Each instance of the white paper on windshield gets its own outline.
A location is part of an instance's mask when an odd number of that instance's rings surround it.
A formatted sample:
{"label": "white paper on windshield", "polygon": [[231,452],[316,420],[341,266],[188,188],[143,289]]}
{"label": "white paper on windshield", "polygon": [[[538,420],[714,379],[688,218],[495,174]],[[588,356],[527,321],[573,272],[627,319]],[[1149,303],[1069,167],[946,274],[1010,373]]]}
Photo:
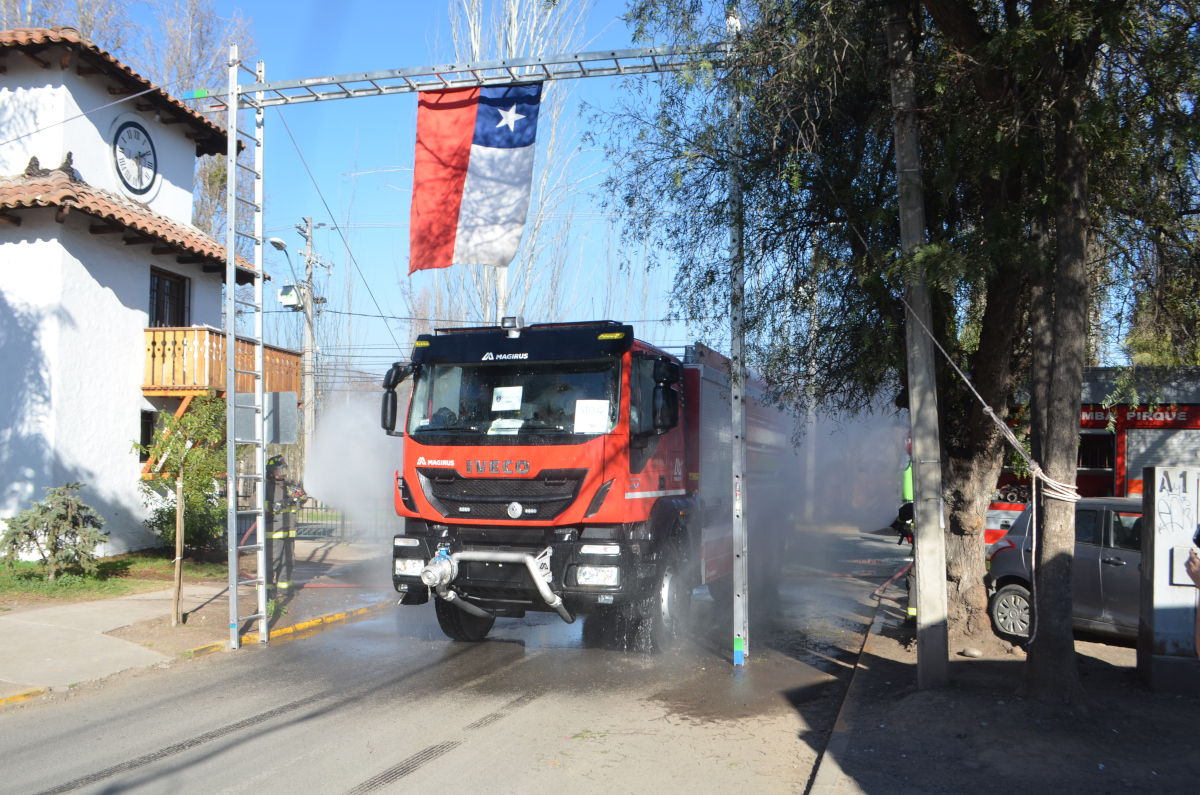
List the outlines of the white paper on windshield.
{"label": "white paper on windshield", "polygon": [[510,387],[496,387],[493,392],[492,411],[511,411],[520,410],[521,406],[523,391],[523,386],[512,386]]}
{"label": "white paper on windshield", "polygon": [[575,404],[575,416],[574,433],[604,433],[608,431],[609,415],[609,400],[577,400]]}
{"label": "white paper on windshield", "polygon": [[514,419],[500,418],[493,420],[487,432],[488,435],[516,435],[524,424],[523,420],[518,418]]}

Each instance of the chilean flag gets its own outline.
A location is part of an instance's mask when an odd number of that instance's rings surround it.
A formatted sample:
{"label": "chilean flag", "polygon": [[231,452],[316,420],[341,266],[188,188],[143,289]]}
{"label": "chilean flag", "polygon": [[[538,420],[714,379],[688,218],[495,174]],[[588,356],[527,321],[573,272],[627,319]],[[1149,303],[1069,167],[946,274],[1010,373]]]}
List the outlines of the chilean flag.
{"label": "chilean flag", "polygon": [[452,263],[507,266],[519,247],[529,206],[541,83],[528,84],[422,92],[419,100],[410,229],[410,274],[418,270],[449,267]]}

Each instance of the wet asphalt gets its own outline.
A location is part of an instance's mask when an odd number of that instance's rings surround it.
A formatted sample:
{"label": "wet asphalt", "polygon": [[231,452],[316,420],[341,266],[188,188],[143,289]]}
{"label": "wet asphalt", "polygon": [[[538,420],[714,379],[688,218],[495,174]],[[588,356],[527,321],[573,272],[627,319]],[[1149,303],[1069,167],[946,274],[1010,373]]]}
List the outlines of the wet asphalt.
{"label": "wet asphalt", "polygon": [[697,589],[691,637],[667,653],[653,655],[616,647],[611,639],[585,644],[581,620],[569,626],[552,614],[530,614],[524,619],[500,619],[486,642],[476,644],[451,643],[440,632],[431,605],[387,609],[366,620],[265,649],[250,648],[87,686],[84,692],[0,714],[0,793],[150,793],[649,792],[714,792],[733,787],[761,792],[804,793],[825,743],[875,607],[869,593],[902,565],[906,549],[887,537],[845,528],[798,534],[791,544],[778,599],[752,599],[751,663],[740,671],[731,667],[731,613]]}

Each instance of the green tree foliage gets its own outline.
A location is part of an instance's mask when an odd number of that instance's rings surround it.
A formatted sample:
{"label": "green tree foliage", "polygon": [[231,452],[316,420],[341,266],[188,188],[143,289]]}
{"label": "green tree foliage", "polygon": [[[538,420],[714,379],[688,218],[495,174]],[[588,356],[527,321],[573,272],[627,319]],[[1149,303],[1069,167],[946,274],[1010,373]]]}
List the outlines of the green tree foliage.
{"label": "green tree foliage", "polygon": [[176,477],[182,477],[184,497],[184,538],[186,546],[195,553],[222,547],[225,538],[226,501],[219,496],[219,483],[226,469],[225,446],[225,421],[226,403],[211,392],[207,395],[196,397],[180,417],[162,413],[151,446],[141,449],[153,456],[153,479],[142,479],[140,486],[145,504],[151,509],[151,515],[144,524],[159,536],[164,545],[173,545],[175,538],[175,509],[174,486]]}
{"label": "green tree foliage", "polygon": [[0,555],[11,570],[22,554],[39,556],[46,569],[48,581],[54,582],[59,574],[68,568],[81,569],[86,575],[96,572],[96,547],[107,540],[108,534],[102,531],[103,519],[98,512],[80,499],[77,492],[84,487],[81,483],[73,482],[61,487],[48,487],[46,500],[35,503],[6,521],[7,527],[0,539]]}
{"label": "green tree foliage", "polygon": [[[901,6],[914,26],[928,244],[916,253],[929,277],[936,337],[1002,418],[1012,409],[1018,388],[1029,384],[1035,454],[1058,479],[1073,479],[1081,364],[1128,343],[1128,355],[1183,362],[1196,351],[1197,180],[1200,5],[1196,0],[1108,1],[926,0]],[[631,0],[628,19],[640,44],[692,44],[725,40],[728,8],[741,20],[741,35],[719,70],[707,63],[676,75],[632,80],[630,99],[608,118],[615,130],[609,191],[629,238],[677,266],[675,313],[695,328],[724,336],[728,297],[726,181],[731,165],[729,95],[736,89],[744,100],[744,152],[739,161],[746,203],[749,360],[798,411],[814,400],[823,410],[860,411],[886,397],[905,405],[901,289],[911,265],[900,255],[883,7],[860,0],[706,2],[694,0]],[[945,365],[939,372],[951,619],[967,635],[987,630],[984,614],[982,520],[1004,456],[996,429]],[[1054,631],[1070,643],[1070,586],[1053,609],[1067,616]],[[1067,540],[1060,559],[1070,562],[1069,510],[1046,526]]]}

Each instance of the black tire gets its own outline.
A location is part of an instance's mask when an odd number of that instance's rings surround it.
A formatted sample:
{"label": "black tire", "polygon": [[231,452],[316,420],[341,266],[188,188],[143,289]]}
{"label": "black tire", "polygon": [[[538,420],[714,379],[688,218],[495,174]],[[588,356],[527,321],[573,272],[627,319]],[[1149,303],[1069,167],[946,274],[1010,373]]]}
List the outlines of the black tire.
{"label": "black tire", "polygon": [[494,615],[486,618],[471,615],[443,599],[439,598],[435,600],[435,611],[439,625],[446,636],[455,641],[476,642],[484,640],[495,623]]}
{"label": "black tire", "polygon": [[617,651],[626,651],[636,647],[636,630],[639,623],[632,605],[623,605],[610,607],[599,608],[583,617],[582,639],[585,648],[596,648]]}
{"label": "black tire", "polygon": [[1029,590],[1019,584],[1010,584],[1002,587],[993,596],[989,605],[989,610],[995,630],[1000,636],[1009,639],[1027,638],[1030,632],[1032,603]]}
{"label": "black tire", "polygon": [[710,581],[707,585],[710,594],[715,604],[725,609],[731,610],[733,598],[733,576],[729,574]]}
{"label": "black tire", "polygon": [[690,581],[682,564],[682,558],[672,544],[665,549],[657,571],[652,592],[646,595],[641,606],[641,616],[648,632],[649,643],[653,651],[660,652],[668,650],[685,635],[690,622],[691,602],[691,588]]}

